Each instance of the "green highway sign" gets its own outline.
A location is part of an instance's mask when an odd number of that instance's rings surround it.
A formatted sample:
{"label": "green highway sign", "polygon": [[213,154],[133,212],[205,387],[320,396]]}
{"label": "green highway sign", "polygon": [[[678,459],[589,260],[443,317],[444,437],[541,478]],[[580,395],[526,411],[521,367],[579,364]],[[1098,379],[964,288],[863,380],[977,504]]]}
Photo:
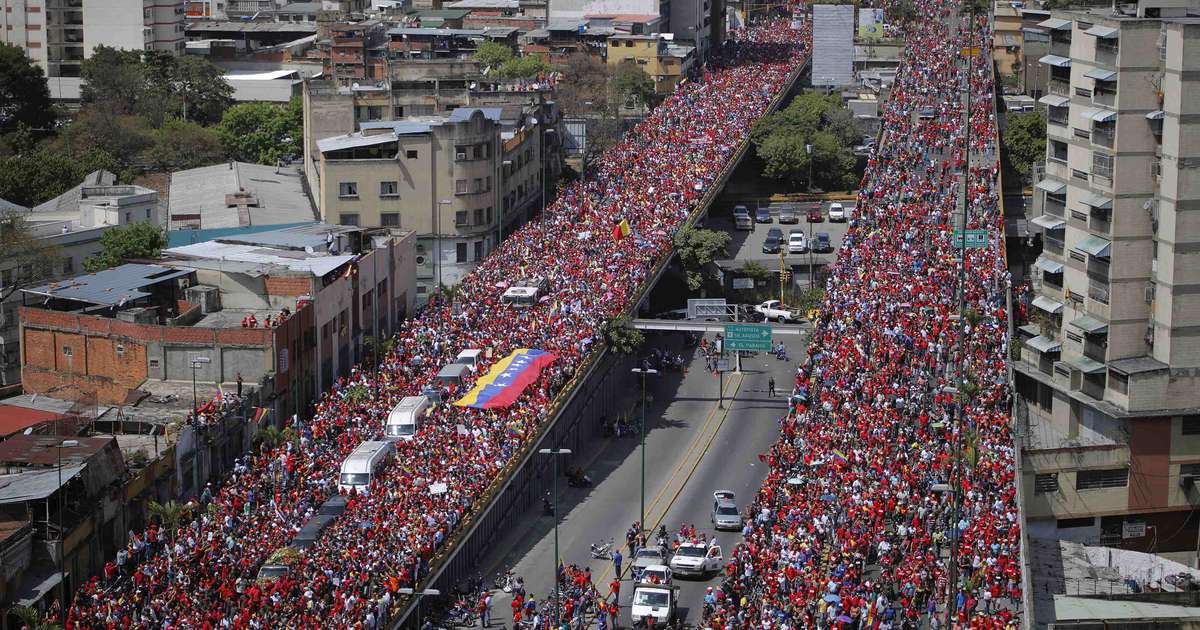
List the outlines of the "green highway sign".
{"label": "green highway sign", "polygon": [[724,348],[728,350],[741,351],[769,351],[771,347],[772,332],[770,326],[759,324],[726,324],[724,328]]}
{"label": "green highway sign", "polygon": [[[966,230],[966,247],[976,249],[984,249],[988,246],[989,238],[988,230]],[[963,230],[956,230],[952,238],[952,245],[956,248],[963,248]]]}

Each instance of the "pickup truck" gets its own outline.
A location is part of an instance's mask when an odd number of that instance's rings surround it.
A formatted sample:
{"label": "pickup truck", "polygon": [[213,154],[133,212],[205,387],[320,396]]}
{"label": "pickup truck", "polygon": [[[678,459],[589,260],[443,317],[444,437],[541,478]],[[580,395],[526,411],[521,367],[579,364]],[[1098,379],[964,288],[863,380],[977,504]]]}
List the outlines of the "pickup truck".
{"label": "pickup truck", "polygon": [[785,307],[779,300],[769,300],[754,307],[755,311],[763,315],[766,320],[771,321],[776,321],[780,323],[795,323],[800,321],[802,316],[799,312]]}
{"label": "pickup truck", "polygon": [[635,588],[630,610],[631,618],[631,626],[635,628],[647,628],[647,617],[653,617],[655,626],[664,628],[676,620],[677,608],[678,587],[671,585],[638,584]]}

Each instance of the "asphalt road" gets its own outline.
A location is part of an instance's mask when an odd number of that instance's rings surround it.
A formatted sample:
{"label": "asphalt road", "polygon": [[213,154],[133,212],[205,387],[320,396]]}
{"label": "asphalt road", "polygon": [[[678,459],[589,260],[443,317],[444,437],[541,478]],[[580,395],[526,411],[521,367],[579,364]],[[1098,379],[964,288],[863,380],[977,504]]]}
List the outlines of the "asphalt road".
{"label": "asphalt road", "polygon": [[[727,374],[724,380],[726,397],[723,409],[717,402],[718,378],[704,369],[703,357],[696,352],[686,373],[667,372],[648,381],[646,456],[646,520],[649,530],[665,524],[672,535],[684,521],[713,536],[710,518],[713,490],[733,490],[743,508],[759,486],[767,470],[758,458],[778,436],[777,419],[784,413],[796,359],[808,341],[808,334],[782,339],[793,361],[787,363],[767,354],[743,360],[743,375]],[[625,530],[639,518],[642,458],[636,437],[597,438],[592,451],[574,454],[570,465],[582,465],[596,482],[592,488],[569,488],[560,483],[559,555],[565,563],[591,567],[594,583],[605,594],[613,575],[611,562],[590,558],[590,543],[613,539],[623,547]],[[496,541],[495,550],[479,567],[487,582],[507,566],[524,578],[527,590],[540,602],[554,579],[554,520],[536,509],[506,535]],[[718,576],[705,580],[679,580],[681,618],[697,624],[705,586],[718,584]],[[628,626],[632,588],[627,550],[621,594],[621,626]],[[494,624],[511,625],[510,596],[496,590],[494,597]],[[680,334],[652,336],[653,344],[680,349]],[[717,537],[724,549],[731,549],[740,538],[740,533],[722,532]],[[774,375],[778,397],[770,398],[767,384]],[[640,390],[628,392],[631,406],[640,399]]]}

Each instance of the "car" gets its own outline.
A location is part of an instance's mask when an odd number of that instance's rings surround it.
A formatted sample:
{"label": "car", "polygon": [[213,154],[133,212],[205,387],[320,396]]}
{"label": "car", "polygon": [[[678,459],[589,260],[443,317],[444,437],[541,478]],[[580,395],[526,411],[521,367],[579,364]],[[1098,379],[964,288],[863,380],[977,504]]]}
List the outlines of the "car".
{"label": "car", "polygon": [[739,307],[740,311],[738,319],[739,322],[744,322],[757,323],[762,322],[766,319],[764,315],[755,310],[756,305],[750,304],[740,304]]}
{"label": "car", "polygon": [[828,213],[829,219],[832,222],[844,222],[847,218],[846,212],[842,203],[835,202],[830,205]]}
{"label": "car", "polygon": [[733,211],[735,228],[741,230],[753,230],[753,223],[748,210],[745,205],[736,205]]}
{"label": "car", "polygon": [[755,216],[756,223],[772,223],[772,216],[768,207],[760,207],[756,209]]}
{"label": "car", "polygon": [[780,210],[779,215],[779,224],[794,224],[799,223],[799,219],[795,207],[785,207]]}
{"label": "car", "polygon": [[781,229],[777,228],[771,228],[768,232],[763,244],[762,249],[763,253],[772,254],[780,253],[784,245],[783,240],[783,233]]}
{"label": "car", "polygon": [[824,216],[821,208],[818,206],[808,210],[807,215],[807,221],[811,223],[820,222],[824,222]]}
{"label": "car", "polygon": [[649,545],[639,549],[633,559],[631,565],[631,570],[635,580],[639,580],[642,572],[651,566],[668,564],[667,559],[667,553],[665,548],[654,545]]}
{"label": "car", "polygon": [[808,252],[808,244],[806,236],[804,232],[800,230],[792,230],[789,235],[788,246],[788,254],[802,254]]}
{"label": "car", "polygon": [[672,558],[670,564],[674,576],[680,577],[684,576],[703,577],[721,570],[724,564],[721,547],[714,542],[708,544],[693,542],[686,542],[681,544]]}
{"label": "car", "polygon": [[780,323],[794,323],[799,322],[802,316],[798,311],[786,308],[779,300],[768,300],[754,307],[755,311],[763,315],[765,319],[776,321]]}
{"label": "car", "polygon": [[640,583],[657,584],[671,584],[672,578],[672,570],[666,565],[649,565],[641,572],[640,579]]}
{"label": "car", "polygon": [[737,531],[741,530],[743,525],[741,516],[736,504],[736,495],[732,491],[724,490],[719,490],[713,493],[714,501],[711,516],[711,522],[716,530],[732,530]]}
{"label": "car", "polygon": [[675,620],[678,594],[678,586],[666,585],[639,584],[635,586],[630,609],[631,621],[630,626],[637,628],[647,627],[647,617],[653,617],[655,626],[665,628]]}
{"label": "car", "polygon": [[815,253],[828,253],[833,251],[833,249],[829,233],[819,232],[814,235],[812,248]]}

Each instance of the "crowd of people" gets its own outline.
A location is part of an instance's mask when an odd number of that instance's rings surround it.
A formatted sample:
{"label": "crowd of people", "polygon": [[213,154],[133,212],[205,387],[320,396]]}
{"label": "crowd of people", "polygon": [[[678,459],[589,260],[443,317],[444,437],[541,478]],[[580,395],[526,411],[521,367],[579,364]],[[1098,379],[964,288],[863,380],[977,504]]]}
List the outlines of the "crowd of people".
{"label": "crowd of people", "polygon": [[[603,335],[603,325],[626,308],[653,268],[668,253],[674,234],[716,180],[755,122],[801,65],[810,30],[775,22],[752,26],[734,34],[695,80],[689,80],[593,165],[586,178],[563,188],[551,208],[510,237],[463,282],[454,302],[435,296],[420,315],[406,323],[377,371],[354,370],[324,393],[311,420],[292,419],[294,438],[269,443],[244,457],[211,497],[178,526],[153,526],[119,571],[93,578],[79,589],[65,620],[67,628],[380,628],[401,605],[399,589],[412,587],[424,576],[517,453],[540,428],[554,394],[567,383]],[[485,410],[441,404],[415,440],[399,442],[396,461],[376,478],[367,493],[350,495],[345,514],[325,530],[317,543],[299,553],[290,571],[272,581],[256,579],[262,561],[285,544],[336,489],[339,464],[362,440],[381,436],[386,413],[404,396],[416,393],[465,348],[490,348],[497,359],[518,348],[538,348],[557,355],[557,361],[511,407]],[[503,304],[499,297],[514,280],[530,277],[545,278],[549,291],[534,308],[521,309]],[[624,219],[632,228],[627,236],[615,238],[611,227]]]}
{"label": "crowd of people", "polygon": [[[1020,603],[1019,534],[1006,376],[1007,332],[1005,293],[1008,287],[998,196],[989,28],[984,15],[973,21],[947,0],[920,0],[916,11],[924,18],[909,24],[904,59],[882,117],[883,138],[865,173],[849,233],[834,266],[806,360],[798,366],[791,406],[780,422],[781,436],[763,458],[769,467],[718,595],[706,596],[707,626],[713,629],[789,629],[1014,628]],[[989,231],[987,248],[960,250],[952,242],[965,187],[968,228]],[[969,122],[963,94],[970,93]]]}

